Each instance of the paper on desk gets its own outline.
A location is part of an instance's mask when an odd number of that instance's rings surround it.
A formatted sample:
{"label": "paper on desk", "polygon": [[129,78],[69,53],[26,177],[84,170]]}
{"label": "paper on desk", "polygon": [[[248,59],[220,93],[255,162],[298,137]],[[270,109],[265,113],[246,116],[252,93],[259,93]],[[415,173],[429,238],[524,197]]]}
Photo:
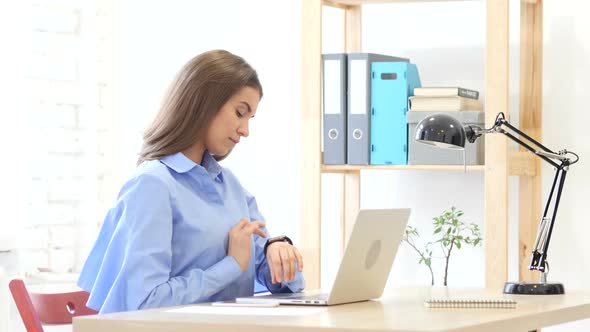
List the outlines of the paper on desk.
{"label": "paper on desk", "polygon": [[255,307],[226,307],[204,306],[190,306],[181,308],[168,310],[167,312],[174,313],[203,314],[234,315],[263,316],[301,316],[305,315],[318,314],[327,310],[323,307],[305,307],[283,306],[267,308]]}

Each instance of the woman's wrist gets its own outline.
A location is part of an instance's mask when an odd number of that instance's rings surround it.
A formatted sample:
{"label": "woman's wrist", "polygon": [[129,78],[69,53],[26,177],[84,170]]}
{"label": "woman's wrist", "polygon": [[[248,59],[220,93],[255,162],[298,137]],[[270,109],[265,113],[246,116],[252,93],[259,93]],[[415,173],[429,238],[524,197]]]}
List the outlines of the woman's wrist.
{"label": "woman's wrist", "polygon": [[264,254],[266,257],[268,247],[273,243],[280,242],[286,242],[290,244],[291,245],[293,245],[293,243],[291,239],[285,235],[280,235],[282,236],[278,236],[267,239],[267,240],[264,247]]}

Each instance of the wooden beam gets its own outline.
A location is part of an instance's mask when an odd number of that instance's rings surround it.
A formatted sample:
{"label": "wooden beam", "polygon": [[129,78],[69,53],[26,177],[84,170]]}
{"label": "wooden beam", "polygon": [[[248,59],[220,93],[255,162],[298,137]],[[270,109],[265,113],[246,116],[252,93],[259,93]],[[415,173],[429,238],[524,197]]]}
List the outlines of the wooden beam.
{"label": "wooden beam", "polygon": [[[535,3],[521,2],[520,39],[520,97],[519,126],[521,130],[534,139],[539,141],[541,137],[542,111],[542,63],[543,39],[542,0]],[[528,167],[534,171],[534,175],[521,177],[519,181],[519,277],[519,281],[538,281],[539,273],[528,270],[530,263],[532,250],[542,212],[540,158],[534,158]]]}
{"label": "wooden beam", "polygon": [[[358,6],[366,4],[377,4],[398,3],[415,3],[434,2],[438,2],[461,1],[467,1],[465,0],[323,0],[324,4],[332,6]],[[534,1],[532,0],[522,0],[525,1]]]}
{"label": "wooden beam", "polygon": [[[486,271],[485,276],[485,286],[491,288],[500,290],[507,279],[508,243],[508,146],[506,137],[501,135],[487,135],[486,140],[485,158],[486,162],[485,177],[485,239],[484,237]],[[486,56],[485,77],[486,81],[485,92],[486,127],[493,125],[497,112],[504,112],[508,117],[508,104],[509,92],[508,88],[509,30],[509,0],[487,0],[486,5]]]}
{"label": "wooden beam", "polygon": [[[417,170],[440,171],[458,171],[463,172],[465,169],[463,165],[322,165],[322,173],[344,173],[357,172],[364,169],[377,170],[400,170],[413,171]],[[467,165],[467,172],[477,172],[486,170],[484,165]]]}
{"label": "wooden beam", "polygon": [[345,51],[349,53],[352,52],[361,52],[362,48],[362,8],[359,4],[359,6],[350,6],[346,8],[345,13]]}
{"label": "wooden beam", "polygon": [[516,152],[509,152],[509,175],[514,176],[532,177],[538,174],[538,169],[534,166],[538,163],[539,158],[533,154],[527,151],[520,151]]}
{"label": "wooden beam", "polygon": [[321,102],[321,30],[322,2],[315,0],[301,0],[302,16],[301,79],[301,135],[302,139],[300,164],[301,188],[301,243],[299,248],[305,260],[304,269],[304,276],[306,280],[306,289],[320,289],[320,276],[321,194]]}
{"label": "wooden beam", "polygon": [[[360,206],[360,170],[351,172],[347,172],[342,175],[343,181],[342,210],[342,218],[341,220],[343,228],[341,252],[343,254],[355,222]],[[362,7],[360,6],[350,6],[345,9],[345,24],[344,28],[345,48],[345,52],[360,52],[362,47],[361,39],[362,33]]]}
{"label": "wooden beam", "polygon": [[324,0],[322,1],[323,5],[336,8],[342,9],[346,9],[348,6],[347,4],[343,4],[335,1],[328,0]]}
{"label": "wooden beam", "polygon": [[343,231],[342,238],[341,255],[343,255],[355,222],[357,214],[360,208],[360,171],[356,172],[350,172],[342,175],[343,182],[342,213],[342,227]]}

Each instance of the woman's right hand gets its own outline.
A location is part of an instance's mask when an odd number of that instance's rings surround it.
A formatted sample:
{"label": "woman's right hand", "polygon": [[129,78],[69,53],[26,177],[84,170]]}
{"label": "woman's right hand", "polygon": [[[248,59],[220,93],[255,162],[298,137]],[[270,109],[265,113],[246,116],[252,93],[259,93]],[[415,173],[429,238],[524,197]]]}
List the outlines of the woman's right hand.
{"label": "woman's right hand", "polygon": [[228,255],[234,257],[240,266],[243,273],[247,269],[251,255],[251,238],[254,233],[266,239],[266,234],[260,228],[265,226],[265,223],[257,221],[250,222],[247,218],[243,218],[230,230],[229,235]]}

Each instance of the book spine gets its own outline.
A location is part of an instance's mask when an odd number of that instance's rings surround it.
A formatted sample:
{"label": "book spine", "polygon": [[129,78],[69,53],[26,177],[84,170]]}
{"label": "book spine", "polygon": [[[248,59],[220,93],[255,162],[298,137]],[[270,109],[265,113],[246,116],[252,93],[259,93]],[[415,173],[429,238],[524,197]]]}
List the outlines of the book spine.
{"label": "book spine", "polygon": [[479,97],[479,93],[478,91],[462,88],[458,88],[458,96],[474,99],[478,99]]}

